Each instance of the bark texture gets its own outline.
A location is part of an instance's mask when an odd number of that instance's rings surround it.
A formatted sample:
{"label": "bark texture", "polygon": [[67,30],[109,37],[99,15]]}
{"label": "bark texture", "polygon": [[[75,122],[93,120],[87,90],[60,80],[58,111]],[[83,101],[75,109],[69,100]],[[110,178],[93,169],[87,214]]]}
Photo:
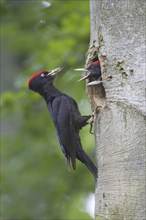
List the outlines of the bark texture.
{"label": "bark texture", "polygon": [[111,220],[146,220],[146,199],[146,184],[145,180],[146,176],[145,163],[146,154],[145,141],[145,67],[145,35],[144,31],[145,23],[145,0],[90,0],[91,20],[91,36],[90,45],[87,57],[87,65],[96,55],[101,62],[103,81],[103,85],[87,86],[89,100],[93,109],[98,105],[102,106],[95,118],[95,131],[96,155],[98,170],[98,179],[96,187],[96,197],[95,216],[96,220],[110,219]]}

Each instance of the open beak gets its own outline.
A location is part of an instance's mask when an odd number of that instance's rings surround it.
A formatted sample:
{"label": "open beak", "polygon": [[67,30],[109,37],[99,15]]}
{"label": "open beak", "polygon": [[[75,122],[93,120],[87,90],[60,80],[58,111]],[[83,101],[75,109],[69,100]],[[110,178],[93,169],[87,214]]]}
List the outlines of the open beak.
{"label": "open beak", "polygon": [[88,78],[89,74],[90,74],[88,70],[84,68],[78,68],[73,70],[78,71],[80,71],[88,73],[87,75],[78,80],[78,82],[83,81],[81,80],[86,80]]}
{"label": "open beak", "polygon": [[46,75],[49,76],[55,76],[65,68],[63,67],[59,67],[57,68],[52,70]]}
{"label": "open beak", "polygon": [[98,80],[94,81],[87,83],[87,86],[91,86],[101,84],[103,82],[101,81]]}
{"label": "open beak", "polygon": [[87,75],[79,79],[77,82],[79,82],[83,80],[86,80],[90,74],[87,74]]}
{"label": "open beak", "polygon": [[84,68],[78,68],[73,70],[78,71],[85,71],[83,72],[87,71],[89,71]]}

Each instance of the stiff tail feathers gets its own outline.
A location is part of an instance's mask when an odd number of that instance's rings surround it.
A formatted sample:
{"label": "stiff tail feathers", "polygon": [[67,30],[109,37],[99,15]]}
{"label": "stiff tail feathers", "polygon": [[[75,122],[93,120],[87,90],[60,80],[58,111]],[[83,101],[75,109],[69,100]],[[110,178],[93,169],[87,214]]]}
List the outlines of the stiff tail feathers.
{"label": "stiff tail feathers", "polygon": [[92,161],[89,157],[85,152],[83,149],[79,149],[76,155],[77,159],[79,160],[86,165],[89,170],[90,170],[94,177],[96,183],[98,174],[96,166],[94,165]]}
{"label": "stiff tail feathers", "polygon": [[69,172],[70,170],[70,160],[72,165],[72,166],[75,171],[76,169],[76,158],[75,157],[71,157],[67,155],[66,157],[67,161],[67,167]]}

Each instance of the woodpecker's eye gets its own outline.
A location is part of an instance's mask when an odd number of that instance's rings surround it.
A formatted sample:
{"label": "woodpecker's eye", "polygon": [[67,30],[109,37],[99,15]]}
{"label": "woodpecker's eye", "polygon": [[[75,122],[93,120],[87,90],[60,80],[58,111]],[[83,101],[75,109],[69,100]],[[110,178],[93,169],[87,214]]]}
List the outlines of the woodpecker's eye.
{"label": "woodpecker's eye", "polygon": [[44,77],[45,75],[45,73],[41,73],[41,77]]}

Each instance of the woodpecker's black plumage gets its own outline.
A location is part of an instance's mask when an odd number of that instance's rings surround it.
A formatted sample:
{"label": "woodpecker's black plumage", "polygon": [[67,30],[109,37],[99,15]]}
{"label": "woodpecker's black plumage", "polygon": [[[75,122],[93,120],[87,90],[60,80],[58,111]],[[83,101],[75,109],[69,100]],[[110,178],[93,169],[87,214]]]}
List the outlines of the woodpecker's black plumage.
{"label": "woodpecker's black plumage", "polygon": [[89,74],[87,78],[88,80],[89,78],[89,81],[99,80],[103,79],[101,77],[101,71],[100,62],[99,61],[95,61],[93,62],[88,66],[90,67],[87,67],[88,72],[89,70]]}
{"label": "woodpecker's black plumage", "polygon": [[79,135],[79,130],[84,126],[88,124],[88,120],[93,115],[85,116],[81,116],[76,101],[69,96],[63,93],[53,86],[53,81],[56,74],[62,70],[62,68],[58,68],[49,72],[45,71],[39,72],[35,74],[29,79],[28,84],[29,89],[39,93],[45,100],[47,104],[48,109],[50,113],[56,128],[59,141],[62,150],[67,160],[68,168],[70,165],[70,161],[71,161],[73,169],[76,169],[76,158],[86,165],[93,175],[96,181],[97,175],[97,169],[91,160],[85,152],[82,147]]}

